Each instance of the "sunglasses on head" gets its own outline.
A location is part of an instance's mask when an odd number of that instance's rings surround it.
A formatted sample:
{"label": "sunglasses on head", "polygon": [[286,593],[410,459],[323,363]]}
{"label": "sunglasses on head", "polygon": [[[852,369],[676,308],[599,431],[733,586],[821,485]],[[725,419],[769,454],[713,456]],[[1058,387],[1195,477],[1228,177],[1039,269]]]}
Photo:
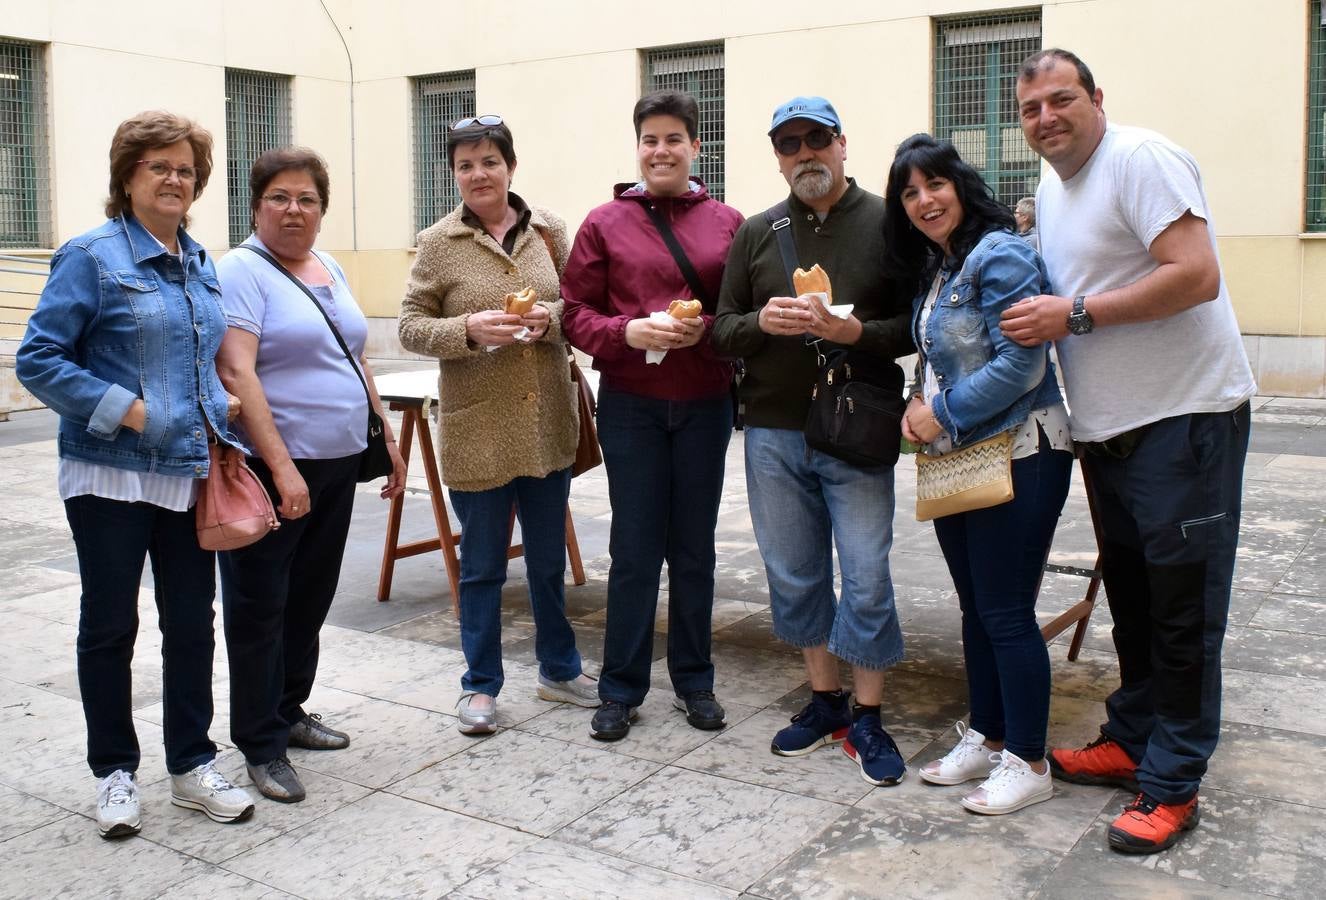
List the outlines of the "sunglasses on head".
{"label": "sunglasses on head", "polygon": [[789,135],[772,140],[774,147],[779,154],[785,156],[791,156],[799,152],[803,142],[812,150],[822,150],[829,146],[838,135],[827,128],[816,128],[802,135]]}
{"label": "sunglasses on head", "polygon": [[451,130],[458,130],[475,125],[490,126],[496,126],[504,124],[501,115],[482,115],[475,117],[469,117],[458,120],[451,126]]}

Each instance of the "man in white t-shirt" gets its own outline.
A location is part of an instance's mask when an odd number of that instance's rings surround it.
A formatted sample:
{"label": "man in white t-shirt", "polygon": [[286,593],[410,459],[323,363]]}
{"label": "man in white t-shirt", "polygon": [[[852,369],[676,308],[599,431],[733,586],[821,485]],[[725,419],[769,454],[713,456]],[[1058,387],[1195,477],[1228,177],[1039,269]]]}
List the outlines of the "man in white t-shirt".
{"label": "man in white t-shirt", "polygon": [[1120,668],[1121,685],[1108,699],[1100,738],[1080,750],[1053,750],[1048,758],[1056,777],[1073,782],[1119,784],[1139,793],[1108,830],[1109,846],[1124,852],[1151,853],[1168,847],[1199,821],[1198,788],[1218,739],[1221,691],[1220,662],[1238,536],[1243,471],[1255,386],[1217,256],[1215,234],[1197,166],[1190,154],[1155,132],[1107,123],[1100,90],[1086,65],[1068,50],[1048,49],[1025,60],[1016,87],[1022,126],[1029,143],[1051,166],[1036,196],[1042,254],[1057,294],[1026,298],[1005,312],[1000,326],[1011,339],[1028,346],[1054,340],[1062,364],[1074,439],[1080,442],[1102,540],[1102,567]]}

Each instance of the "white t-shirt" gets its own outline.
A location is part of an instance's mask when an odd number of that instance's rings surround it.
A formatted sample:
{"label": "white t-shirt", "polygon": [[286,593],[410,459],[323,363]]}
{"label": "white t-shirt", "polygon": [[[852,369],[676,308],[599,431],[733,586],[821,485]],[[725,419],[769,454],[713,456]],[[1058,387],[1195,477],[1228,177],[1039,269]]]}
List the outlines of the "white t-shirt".
{"label": "white t-shirt", "polygon": [[[1217,246],[1198,167],[1190,154],[1154,131],[1110,124],[1094,154],[1073,177],[1063,182],[1051,170],[1041,182],[1036,207],[1041,249],[1056,294],[1073,298],[1130,285],[1159,267],[1148,251],[1152,241],[1188,210],[1206,222],[1214,252]],[[1101,441],[1148,423],[1183,414],[1230,411],[1254,394],[1255,385],[1223,276],[1217,298],[1164,319],[1098,328],[1086,336],[1069,335],[1057,342],[1075,441]]]}

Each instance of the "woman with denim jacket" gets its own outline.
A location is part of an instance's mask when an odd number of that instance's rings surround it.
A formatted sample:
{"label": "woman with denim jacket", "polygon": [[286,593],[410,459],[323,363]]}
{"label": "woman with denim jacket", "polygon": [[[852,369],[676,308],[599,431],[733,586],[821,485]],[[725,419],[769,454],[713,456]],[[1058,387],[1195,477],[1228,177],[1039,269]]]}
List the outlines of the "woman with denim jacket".
{"label": "woman with denim jacket", "polygon": [[947,786],[984,778],[983,784],[960,801],[977,814],[1004,814],[1050,798],[1053,792],[1044,753],[1050,694],[1050,663],[1034,612],[1040,574],[1068,488],[1073,459],[1066,415],[1046,346],[1025,348],[1005,338],[997,325],[1001,312],[1020,299],[1049,291],[1045,266],[1036,251],[1013,233],[1014,218],[951,144],[921,133],[901,143],[890,170],[886,194],[886,247],[895,276],[916,287],[912,331],[918,350],[918,376],[903,424],[903,435],[932,455],[941,455],[1004,432],[1012,432],[1013,499],[1001,505],[937,518],[934,528],[958,592],[971,713],[970,728],[957,723],[960,741],[947,755],[922,767],[923,780]]}
{"label": "woman with denim jacket", "polygon": [[88,733],[88,762],[98,781],[96,820],[103,838],[134,834],[141,828],[136,773],[141,756],[132,714],[131,664],[139,620],[139,584],[145,556],[150,558],[162,641],[165,749],[173,803],[226,823],[248,818],[255,805],[246,791],[231,785],[215,766],[216,746],[207,735],[212,718],[214,554],[198,547],[192,508],[208,468],[209,434],[227,439],[227,420],[235,412],[213,364],[225,327],[217,279],[210,255],[186,233],[187,213],[211,174],[211,134],[189,120],[160,111],[141,113],[118,126],[110,150],[110,191],[104,224],[67,242],[52,258],[50,275],[17,355],[17,375],[28,390],[60,415],[58,486],[77,550],[82,588],[77,654],[79,684]]}

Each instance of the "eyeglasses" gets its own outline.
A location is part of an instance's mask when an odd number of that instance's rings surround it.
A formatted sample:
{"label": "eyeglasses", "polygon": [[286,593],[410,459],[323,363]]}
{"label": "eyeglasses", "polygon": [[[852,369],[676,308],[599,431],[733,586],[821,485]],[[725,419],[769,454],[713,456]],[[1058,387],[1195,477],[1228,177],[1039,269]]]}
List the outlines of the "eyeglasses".
{"label": "eyeglasses", "polygon": [[197,170],[192,166],[187,165],[175,167],[170,165],[167,161],[159,159],[146,159],[137,161],[136,165],[144,165],[153,176],[165,179],[173,172],[181,182],[192,182],[197,180]]}
{"label": "eyeglasses", "polygon": [[503,118],[499,115],[480,115],[482,116],[464,118],[456,121],[450,128],[454,131],[475,125],[490,126],[498,126],[503,124]]}
{"label": "eyeglasses", "polygon": [[802,135],[789,135],[775,139],[773,143],[774,147],[779,154],[785,156],[792,156],[799,152],[803,142],[812,150],[822,150],[829,146],[837,136],[837,134],[825,128],[816,128]]}
{"label": "eyeglasses", "polygon": [[283,211],[287,209],[292,201],[296,203],[302,212],[309,213],[317,211],[321,209],[322,202],[319,196],[311,194],[305,194],[294,197],[279,191],[271,194],[263,195],[260,199],[273,209]]}

